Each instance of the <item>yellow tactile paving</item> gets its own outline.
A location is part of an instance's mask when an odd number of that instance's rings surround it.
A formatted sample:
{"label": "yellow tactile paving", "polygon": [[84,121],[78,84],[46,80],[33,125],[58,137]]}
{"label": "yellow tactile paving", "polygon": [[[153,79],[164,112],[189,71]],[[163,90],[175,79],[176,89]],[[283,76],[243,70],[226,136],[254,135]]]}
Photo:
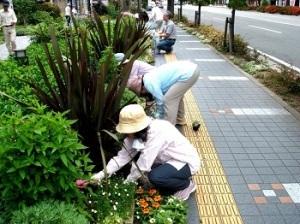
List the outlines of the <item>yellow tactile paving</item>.
{"label": "yellow tactile paving", "polygon": [[[203,119],[191,91],[185,94],[184,100],[185,104],[187,125],[183,129],[185,135],[193,144],[197,149],[202,159],[203,163],[201,170],[194,176],[194,180],[197,186],[197,192],[196,197],[199,213],[203,224],[242,224],[243,222],[233,196],[225,174],[211,139],[209,135]],[[196,120],[201,123],[200,129],[196,132],[191,129],[192,122]],[[169,54],[165,56],[166,61],[169,62],[177,60],[175,54]]]}

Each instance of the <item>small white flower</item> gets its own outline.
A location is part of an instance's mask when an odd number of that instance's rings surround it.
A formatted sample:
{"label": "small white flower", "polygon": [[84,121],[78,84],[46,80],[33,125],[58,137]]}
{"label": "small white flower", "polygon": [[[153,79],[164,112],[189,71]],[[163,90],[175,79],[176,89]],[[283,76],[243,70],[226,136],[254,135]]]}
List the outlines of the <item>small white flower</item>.
{"label": "small white flower", "polygon": [[110,215],[113,216],[113,212],[111,212]]}
{"label": "small white flower", "polygon": [[118,192],[118,196],[121,196],[120,192],[119,194]]}
{"label": "small white flower", "polygon": [[151,223],[155,223],[156,220],[153,218],[152,218],[148,221]]}
{"label": "small white flower", "polygon": [[116,212],[117,208],[116,205],[113,205],[113,208]]}
{"label": "small white flower", "polygon": [[111,193],[108,193],[108,196],[111,196]]}
{"label": "small white flower", "polygon": [[173,223],[173,220],[171,218],[167,218],[167,220],[169,223]]}
{"label": "small white flower", "polygon": [[102,193],[103,197],[106,193],[104,192]]}
{"label": "small white flower", "polygon": [[127,192],[127,189],[125,187],[124,191]]}
{"label": "small white flower", "polygon": [[137,219],[140,219],[140,216],[136,216]]}
{"label": "small white flower", "polygon": [[129,194],[126,194],[127,197],[129,197]]}
{"label": "small white flower", "polygon": [[115,205],[118,205],[118,202],[116,200]]}
{"label": "small white flower", "polygon": [[93,201],[88,201],[89,204],[93,203],[91,202]]}
{"label": "small white flower", "polygon": [[168,201],[168,203],[173,203],[174,201],[174,199],[173,198],[169,198]]}

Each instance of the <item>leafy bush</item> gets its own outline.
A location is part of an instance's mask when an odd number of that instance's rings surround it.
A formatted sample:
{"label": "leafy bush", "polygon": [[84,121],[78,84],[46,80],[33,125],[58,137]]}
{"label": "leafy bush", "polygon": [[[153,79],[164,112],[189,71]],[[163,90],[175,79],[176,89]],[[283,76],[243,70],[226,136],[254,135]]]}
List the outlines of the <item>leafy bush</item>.
{"label": "leafy bush", "polygon": [[87,172],[91,170],[90,161],[87,154],[84,153],[84,147],[78,140],[77,133],[71,129],[71,125],[75,122],[64,119],[64,114],[58,113],[45,113],[43,108],[38,108],[35,114],[30,114],[23,117],[20,113],[10,116],[3,116],[0,120],[0,173],[1,179],[0,186],[1,198],[0,204],[5,205],[5,209],[9,211],[23,204],[30,205],[37,201],[50,198],[68,200],[81,197],[73,181],[83,175],[83,170]]}
{"label": "leafy bush", "polygon": [[60,224],[89,224],[88,219],[84,215],[79,213],[77,208],[74,205],[65,203],[66,202],[53,201],[43,201],[36,204],[30,207],[25,207],[17,211],[13,212],[11,223],[16,224],[30,224],[39,223]]}
{"label": "leafy bush", "polygon": [[39,4],[37,8],[39,9],[37,10],[48,12],[51,16],[55,18],[60,17],[60,9],[57,4],[50,3],[48,2],[44,2],[46,3]]}
{"label": "leafy bush", "polygon": [[243,56],[247,54],[248,48],[247,50],[248,43],[239,35],[235,35],[234,42],[234,54],[237,55]]}
{"label": "leafy bush", "polygon": [[266,6],[264,10],[266,12],[274,14],[272,13],[278,13],[279,11],[279,7],[274,5],[268,5],[270,6]]}
{"label": "leafy bush", "polygon": [[267,0],[262,0],[261,6],[263,6],[264,7],[269,5],[269,1]]}
{"label": "leafy bush", "polygon": [[300,7],[293,6],[289,6],[291,7],[288,7],[288,14],[293,15],[300,15]]}
{"label": "leafy bush", "polygon": [[116,18],[118,16],[119,12],[117,8],[114,4],[110,3],[107,7],[107,12],[108,16],[110,16],[112,18]]}
{"label": "leafy bush", "polygon": [[25,0],[27,1],[21,0],[14,0],[13,2],[15,11],[18,19],[18,23],[21,24],[28,24],[26,23],[34,24],[35,22],[33,18],[33,14],[37,11],[37,4],[36,0]]}

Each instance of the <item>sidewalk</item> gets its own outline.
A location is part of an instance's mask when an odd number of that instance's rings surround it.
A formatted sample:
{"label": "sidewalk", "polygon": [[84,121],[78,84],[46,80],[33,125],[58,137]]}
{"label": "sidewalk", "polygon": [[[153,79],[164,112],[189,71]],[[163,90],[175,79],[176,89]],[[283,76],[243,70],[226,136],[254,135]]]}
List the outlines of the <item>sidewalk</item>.
{"label": "sidewalk", "polygon": [[[26,36],[17,36],[16,38],[16,42],[17,48],[15,49],[25,49],[29,46],[30,42],[30,37]],[[4,60],[8,58],[9,54],[7,49],[5,43],[0,45],[0,60]]]}
{"label": "sidewalk", "polygon": [[[201,219],[203,224],[210,223],[231,224],[235,223],[258,224],[265,223],[300,224],[300,121],[288,111],[260,85],[250,77],[246,75],[214,51],[207,45],[201,43],[199,39],[178,28],[177,39],[174,49],[174,54],[156,57],[156,64],[161,64],[164,60],[191,60],[198,64],[201,72],[199,80],[185,98],[186,103],[188,126],[184,128],[185,134],[197,148],[203,159],[204,165],[199,173],[193,178],[197,184],[196,201]],[[196,119],[202,122],[201,130],[196,133],[191,130],[191,122]]]}

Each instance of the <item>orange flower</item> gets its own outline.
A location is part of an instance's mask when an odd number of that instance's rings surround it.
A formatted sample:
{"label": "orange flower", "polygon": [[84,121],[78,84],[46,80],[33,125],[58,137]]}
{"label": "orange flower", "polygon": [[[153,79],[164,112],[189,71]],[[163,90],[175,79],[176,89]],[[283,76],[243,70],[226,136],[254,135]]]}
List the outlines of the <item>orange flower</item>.
{"label": "orange flower", "polygon": [[139,202],[140,207],[145,208],[149,206],[148,201],[147,203],[145,199],[140,199]]}
{"label": "orange flower", "polygon": [[144,208],[143,210],[142,208],[142,213],[145,214],[149,214],[150,210],[149,208]]}
{"label": "orange flower", "polygon": [[154,201],[158,202],[162,200],[161,196],[160,195],[156,195],[154,198]]}
{"label": "orange flower", "polygon": [[150,196],[152,196],[157,193],[156,189],[150,189],[148,193],[149,193]]}
{"label": "orange flower", "polygon": [[156,202],[153,202],[152,205],[152,207],[157,208],[159,208],[160,207],[160,203]]}

